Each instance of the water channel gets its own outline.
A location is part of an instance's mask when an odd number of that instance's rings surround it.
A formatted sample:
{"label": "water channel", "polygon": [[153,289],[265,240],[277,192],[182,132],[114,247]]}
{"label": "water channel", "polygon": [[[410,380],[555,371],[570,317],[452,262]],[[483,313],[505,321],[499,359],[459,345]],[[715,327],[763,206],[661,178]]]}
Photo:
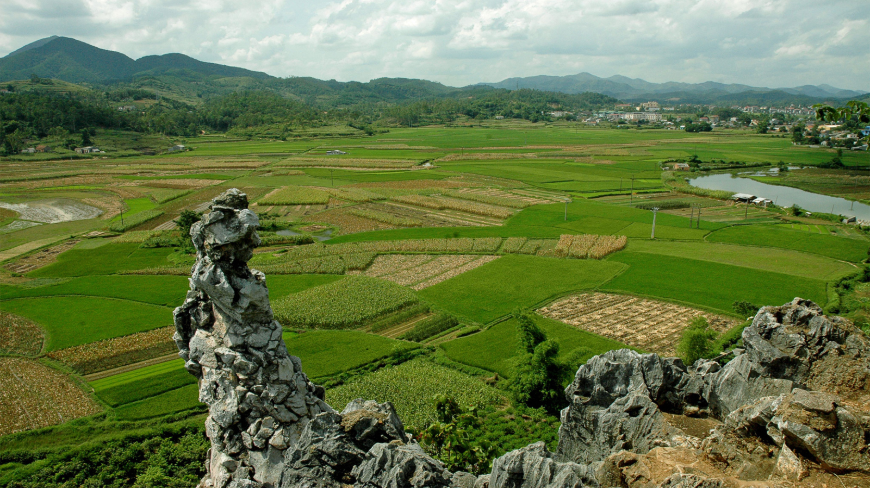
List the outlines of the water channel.
{"label": "water channel", "polygon": [[689,180],[690,185],[702,188],[750,194],[775,201],[778,206],[789,207],[795,204],[807,211],[829,213],[851,217],[866,221],[871,220],[871,208],[865,204],[840,198],[813,193],[795,188],[762,183],[749,178],[740,177],[730,174],[715,174],[694,178]]}

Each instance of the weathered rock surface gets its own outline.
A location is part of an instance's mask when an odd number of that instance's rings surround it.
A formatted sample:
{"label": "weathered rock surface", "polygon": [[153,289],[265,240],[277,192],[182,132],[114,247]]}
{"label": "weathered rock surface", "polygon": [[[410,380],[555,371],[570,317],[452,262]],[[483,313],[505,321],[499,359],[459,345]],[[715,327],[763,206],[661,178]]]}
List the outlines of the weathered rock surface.
{"label": "weathered rock surface", "polygon": [[323,401],[324,390],[308,381],[298,358],[289,355],[281,337],[281,326],[274,321],[263,274],[246,266],[259,242],[256,215],[247,209],[247,197],[234,188],[214,199],[209,213],[190,230],[198,259],[191,272],[191,289],[183,305],[175,310],[176,341],[187,370],[199,378],[200,399],[210,407],[205,430],[212,444],[202,487],[301,488],[560,488],[605,487],[642,488],[792,486],[825,471],[869,475],[869,422],[867,409],[856,408],[868,399],[868,339],[844,320],[827,318],[814,303],[799,299],[780,307],[763,307],[743,334],[744,346],[728,364],[700,360],[688,368],[678,359],[618,349],[593,358],[580,368],[565,393],[570,405],[562,411],[557,452],[552,454],[541,441],[496,458],[490,474],[479,476],[449,472],[410,438],[391,404],[355,399],[339,414]]}
{"label": "weathered rock surface", "polygon": [[228,486],[271,486],[277,483],[283,470],[284,450],[296,443],[306,424],[317,414],[333,411],[323,400],[323,390],[313,385],[302,371],[300,360],[289,355],[281,336],[281,326],[273,318],[264,275],[246,266],[260,240],[256,232],[258,217],[248,209],[246,195],[233,188],[214,199],[209,212],[191,228],[191,237],[197,252],[197,260],[191,272],[190,290],[184,303],[173,312],[176,329],[174,337],[187,370],[199,378],[199,399],[210,407],[205,429],[212,445],[202,486],[220,488]]}
{"label": "weathered rock surface", "polygon": [[595,476],[595,469],[589,465],[570,462],[557,462],[542,441],[521,449],[510,452],[494,461],[492,471],[488,478],[489,488],[575,488],[596,487],[600,486]]}

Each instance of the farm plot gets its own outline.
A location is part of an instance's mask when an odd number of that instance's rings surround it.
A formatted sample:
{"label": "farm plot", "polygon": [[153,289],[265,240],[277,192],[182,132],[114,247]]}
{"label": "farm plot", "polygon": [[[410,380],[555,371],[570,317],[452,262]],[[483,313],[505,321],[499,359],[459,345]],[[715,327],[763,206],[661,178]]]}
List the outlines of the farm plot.
{"label": "farm plot", "polygon": [[0,202],[1,207],[20,213],[19,219],[44,223],[53,223],[92,219],[103,213],[101,209],[73,200],[72,199],[58,199],[42,200],[19,204]]}
{"label": "farm plot", "polygon": [[363,276],[349,276],[342,280],[296,293],[274,302],[275,317],[285,326],[330,329],[352,328],[384,314],[395,311],[418,302],[416,295],[408,289],[387,281]]}
{"label": "farm plot", "polygon": [[176,352],[177,348],[172,339],[174,327],[170,326],[116,338],[99,341],[50,352],[48,356],[65,364],[81,374],[86,375],[143,361]]}
{"label": "farm plot", "polygon": [[557,257],[568,257],[584,259],[601,259],[609,254],[621,250],[626,246],[627,238],[625,235],[619,236],[605,236],[584,234],[582,235],[561,235],[559,240],[553,252]]}
{"label": "farm plot", "polygon": [[326,391],[326,402],[340,411],[349,402],[358,398],[374,399],[379,402],[391,402],[407,427],[420,430],[430,423],[436,421],[436,412],[432,399],[435,394],[440,393],[454,397],[460,405],[498,405],[506,402],[500,391],[492,387],[485,385],[482,381],[454,370],[421,359],[417,359],[392,367],[384,368],[374,373],[359,377],[341,386]]}
{"label": "farm plot", "polygon": [[275,165],[275,167],[327,167],[347,169],[368,170],[376,170],[387,169],[391,170],[404,169],[409,169],[417,165],[418,161],[391,159],[368,159],[336,157],[314,158],[303,158],[290,158],[283,160]]}
{"label": "farm plot", "polygon": [[329,202],[330,194],[324,191],[309,187],[291,186],[287,186],[275,190],[262,197],[257,203],[260,205],[295,205],[326,204]]}
{"label": "farm plot", "polygon": [[494,205],[453,198],[449,198],[441,197],[437,198],[420,195],[393,196],[392,200],[402,203],[437,210],[452,210],[489,217],[500,219],[506,219],[515,213],[512,209]]}
{"label": "farm plot", "polygon": [[543,316],[649,351],[665,356],[673,356],[682,332],[695,317],[702,316],[707,319],[712,329],[723,332],[734,326],[738,322],[733,319],[688,307],[630,296],[599,293],[585,293],[564,298],[538,310]]}
{"label": "farm plot", "polygon": [[379,277],[398,284],[410,287],[415,290],[420,290],[454,277],[497,259],[500,256],[483,255],[383,255],[377,257],[370,267],[361,274],[368,276]]}
{"label": "farm plot", "polygon": [[100,411],[99,407],[67,376],[34,360],[18,358],[0,358],[0,435],[58,424],[72,419],[94,414]]}
{"label": "farm plot", "polygon": [[50,264],[56,261],[58,255],[73,248],[80,241],[76,240],[70,240],[61,244],[44,249],[19,259],[16,262],[7,264],[3,267],[12,272],[23,274]]}
{"label": "farm plot", "polygon": [[357,215],[351,212],[346,208],[335,208],[321,212],[317,214],[315,220],[338,227],[341,230],[336,234],[348,234],[393,228],[391,225],[375,220]]}
{"label": "farm plot", "polygon": [[35,355],[39,354],[42,348],[44,340],[43,330],[37,325],[28,319],[0,310],[0,352],[11,354],[31,355]]}

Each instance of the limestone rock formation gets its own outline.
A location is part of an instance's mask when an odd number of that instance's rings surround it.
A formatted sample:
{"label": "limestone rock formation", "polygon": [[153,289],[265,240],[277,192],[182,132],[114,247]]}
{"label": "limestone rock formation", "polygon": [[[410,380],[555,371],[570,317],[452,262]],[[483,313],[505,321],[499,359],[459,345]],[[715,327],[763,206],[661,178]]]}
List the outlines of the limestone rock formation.
{"label": "limestone rock formation", "polygon": [[199,378],[200,399],[210,407],[205,430],[212,444],[202,487],[221,488],[567,488],[598,487],[649,488],[769,486],[794,485],[815,473],[858,473],[863,481],[869,479],[868,338],[846,321],[826,317],[814,303],[799,299],[780,307],[763,307],[743,334],[744,347],[725,365],[703,359],[688,367],[679,359],[618,349],[595,357],[579,368],[565,395],[570,404],[561,413],[558,450],[552,454],[541,441],[494,459],[491,473],[477,477],[463,472],[450,473],[409,437],[391,404],[355,399],[339,414],[323,401],[324,390],[308,381],[299,359],[289,355],[271,310],[264,275],[246,266],[259,242],[256,215],[248,209],[246,196],[234,188],[216,198],[204,218],[190,229],[197,255],[185,304],[175,310],[176,341],[187,370]]}
{"label": "limestone rock formation", "polygon": [[248,268],[247,263],[260,241],[256,231],[259,219],[248,207],[246,195],[233,188],[214,199],[207,214],[191,227],[191,237],[198,256],[190,277],[190,290],[184,303],[174,311],[175,339],[187,369],[199,378],[199,399],[210,407],[205,429],[211,444],[206,476],[200,486],[211,487],[276,485],[283,469],[284,451],[298,440],[309,421],[320,413],[333,411],[323,400],[323,389],[312,384],[303,372],[298,358],[290,356],[282,339],[282,327],[273,319],[264,274]]}

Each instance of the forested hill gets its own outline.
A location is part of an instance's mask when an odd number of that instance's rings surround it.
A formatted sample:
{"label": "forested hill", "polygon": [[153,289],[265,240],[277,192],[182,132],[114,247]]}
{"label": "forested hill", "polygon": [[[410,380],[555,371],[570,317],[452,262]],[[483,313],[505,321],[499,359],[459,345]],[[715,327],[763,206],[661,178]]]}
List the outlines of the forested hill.
{"label": "forested hill", "polygon": [[206,77],[212,76],[229,77],[247,77],[257,79],[272,78],[265,73],[211,63],[202,62],[182,54],[168,54],[160,56],[146,56],[136,61],[121,53],[102,49],[74,39],[65,37],[51,37],[34,42],[0,59],[0,80],[6,81],[28,79],[34,74],[42,78],[54,78],[73,83],[103,83],[129,80],[136,76],[156,75],[184,71]]}

